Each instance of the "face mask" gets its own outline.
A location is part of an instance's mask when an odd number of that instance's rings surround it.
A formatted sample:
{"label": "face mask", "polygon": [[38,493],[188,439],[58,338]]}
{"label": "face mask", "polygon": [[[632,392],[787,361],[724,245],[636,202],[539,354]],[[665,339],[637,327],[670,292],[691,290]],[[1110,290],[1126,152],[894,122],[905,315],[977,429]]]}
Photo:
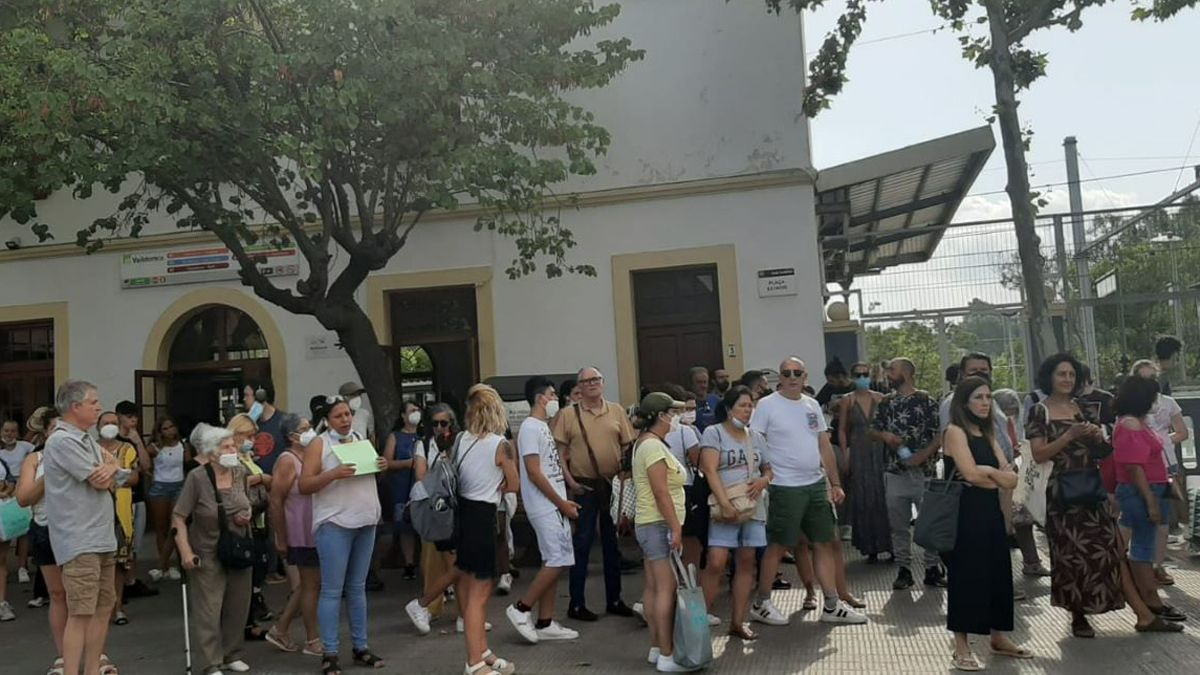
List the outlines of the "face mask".
{"label": "face mask", "polygon": [[107,440],[112,440],[116,438],[119,432],[119,430],[117,426],[113,424],[108,424],[100,427],[99,433],[101,438]]}
{"label": "face mask", "polygon": [[866,390],[870,388],[871,381],[869,376],[864,376],[862,377],[858,377],[854,379],[854,386],[859,390]]}
{"label": "face mask", "polygon": [[697,412],[693,411],[687,411],[682,414],[679,419],[680,423],[685,424],[695,424]]}
{"label": "face mask", "polygon": [[735,429],[743,430],[747,427],[746,423],[741,420],[737,418],[731,418],[732,423]]}
{"label": "face mask", "polygon": [[246,453],[250,453],[253,449],[253,440],[247,439],[241,444],[241,452]]}
{"label": "face mask", "polygon": [[670,418],[670,431],[675,432],[679,430],[681,425],[679,416],[672,415]]}
{"label": "face mask", "polygon": [[560,405],[559,401],[555,399],[556,400],[551,400],[546,403],[545,409],[547,417],[552,417],[556,416],[560,409]]}
{"label": "face mask", "polygon": [[329,431],[330,436],[335,440],[341,441],[349,437],[349,433],[344,435],[339,432],[331,427]]}
{"label": "face mask", "polygon": [[317,437],[316,430],[310,429],[300,434],[299,439],[301,446],[306,447]]}
{"label": "face mask", "polygon": [[236,454],[221,454],[218,459],[219,465],[225,468],[234,468],[240,465],[240,461]]}
{"label": "face mask", "polygon": [[453,436],[448,432],[435,436],[435,442],[439,449],[444,451],[450,448],[453,443]]}
{"label": "face mask", "polygon": [[354,412],[359,411],[362,407],[363,402],[361,396],[356,396],[349,399],[348,402],[350,409]]}
{"label": "face mask", "polygon": [[420,412],[413,412],[408,415],[407,418],[408,423],[416,427],[420,423],[422,416]]}
{"label": "face mask", "polygon": [[247,414],[253,421],[258,422],[263,412],[263,403],[256,401],[249,410]]}

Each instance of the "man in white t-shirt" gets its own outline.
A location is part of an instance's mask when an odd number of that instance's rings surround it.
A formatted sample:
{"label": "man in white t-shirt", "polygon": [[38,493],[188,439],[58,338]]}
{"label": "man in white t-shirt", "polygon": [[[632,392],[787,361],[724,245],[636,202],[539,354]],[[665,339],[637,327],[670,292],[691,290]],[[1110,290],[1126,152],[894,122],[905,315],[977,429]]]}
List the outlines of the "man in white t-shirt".
{"label": "man in white t-shirt", "polygon": [[[555,441],[547,421],[558,413],[559,401],[553,384],[547,377],[535,376],[525,383],[525,397],[531,408],[529,417],[522,422],[516,441],[521,461],[521,492],[527,517],[535,532],[543,565],[522,598],[506,609],[506,615],[519,634],[531,643],[553,640],[571,640],[579,637],[578,632],[560,625],[554,618],[558,580],[563,570],[572,567],[575,561],[571,524],[579,516],[579,505],[568,499],[563,469]],[[531,618],[534,606],[538,607],[538,620]]]}
{"label": "man in white t-shirt", "polygon": [[789,621],[770,601],[772,584],[783,556],[806,538],[815,552],[816,574],[825,596],[821,622],[859,624],[867,622],[867,617],[840,601],[836,588],[836,561],[834,548],[836,521],[833,506],[846,498],[840,481],[824,415],[816,400],[804,394],[808,374],[804,362],[793,355],[779,366],[780,382],[777,392],[758,401],[750,426],[767,440],[767,459],[774,472],[768,491],[767,536],[769,544],[761,563],[758,598],[750,612],[752,619],[771,625],[785,625]]}

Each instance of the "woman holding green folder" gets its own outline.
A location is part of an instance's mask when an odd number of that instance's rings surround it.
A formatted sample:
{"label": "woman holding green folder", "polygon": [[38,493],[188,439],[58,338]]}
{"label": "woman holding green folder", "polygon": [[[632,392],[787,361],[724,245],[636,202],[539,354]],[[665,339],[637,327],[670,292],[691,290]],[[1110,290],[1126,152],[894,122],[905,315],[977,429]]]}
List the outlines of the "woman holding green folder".
{"label": "woman holding green folder", "polygon": [[[329,397],[325,411],[325,431],[306,447],[299,487],[300,493],[313,495],[313,524],[321,571],[321,591],[318,606],[318,618],[324,650],[322,669],[323,675],[340,675],[338,631],[343,593],[345,598],[352,640],[354,664],[381,669],[385,662],[370,651],[367,640],[367,610],[365,584],[373,552],[376,526],[381,514],[373,473],[363,473],[355,464],[343,463],[336,451],[337,446],[364,441],[351,427],[353,415],[349,405],[342,397]],[[386,468],[386,459],[375,457],[377,471]]]}

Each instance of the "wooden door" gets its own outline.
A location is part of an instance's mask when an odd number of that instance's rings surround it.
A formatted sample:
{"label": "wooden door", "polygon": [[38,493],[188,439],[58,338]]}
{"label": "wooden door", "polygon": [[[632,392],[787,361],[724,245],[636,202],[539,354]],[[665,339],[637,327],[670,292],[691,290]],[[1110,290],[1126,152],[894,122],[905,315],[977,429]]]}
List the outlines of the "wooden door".
{"label": "wooden door", "polygon": [[687,375],[689,368],[699,366],[714,369],[723,367],[721,322],[717,272],[715,265],[634,272],[633,283],[638,341],[639,380],[642,386],[653,386],[668,382],[689,386]]}

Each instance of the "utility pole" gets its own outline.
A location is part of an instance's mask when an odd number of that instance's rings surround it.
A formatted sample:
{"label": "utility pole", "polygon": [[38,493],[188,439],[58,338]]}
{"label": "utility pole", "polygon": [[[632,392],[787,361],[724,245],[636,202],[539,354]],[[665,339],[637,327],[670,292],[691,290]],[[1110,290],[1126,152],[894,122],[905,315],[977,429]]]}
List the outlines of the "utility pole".
{"label": "utility pole", "polygon": [[1082,214],[1083,210],[1078,161],[1077,142],[1075,137],[1067,136],[1064,141],[1075,254],[1081,303],[1079,308],[1080,328],[1084,342],[1085,360],[1092,372],[1098,376],[1098,361],[1093,306],[1085,301],[1094,297],[1089,261],[1085,250],[1087,245],[1085,228]]}

